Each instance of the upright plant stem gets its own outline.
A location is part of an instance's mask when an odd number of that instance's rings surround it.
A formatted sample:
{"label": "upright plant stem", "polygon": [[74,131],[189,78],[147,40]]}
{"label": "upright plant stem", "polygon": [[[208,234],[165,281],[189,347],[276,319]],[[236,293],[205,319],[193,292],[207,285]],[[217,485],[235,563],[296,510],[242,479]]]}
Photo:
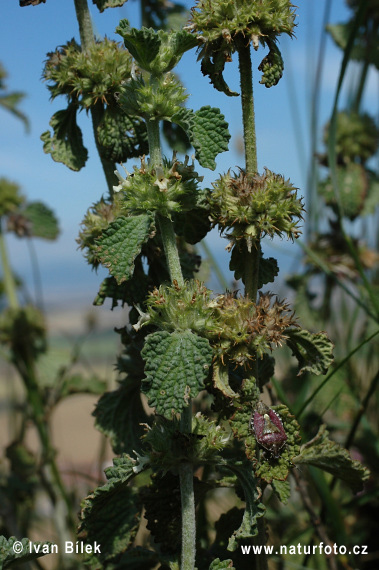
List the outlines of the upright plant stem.
{"label": "upright plant stem", "polygon": [[[98,128],[104,113],[104,105],[99,101],[95,106],[91,107],[90,111],[92,120],[95,142],[106,180],[110,196],[113,196],[113,186],[116,180],[114,173],[116,167],[113,162],[104,157],[98,137]],[[87,51],[95,42],[94,34],[91,17],[88,6],[87,0],[74,0],[77,20],[78,21],[81,44],[82,51]]]}
{"label": "upright plant stem", "polygon": [[[245,38],[240,37],[236,43],[238,52],[243,126],[245,153],[246,172],[247,176],[251,177],[258,173],[255,119],[253,91],[253,83],[250,44]],[[260,254],[260,240],[259,237],[252,243],[246,262],[245,279],[245,294],[255,303],[258,291],[258,278]],[[258,524],[258,533],[254,540],[255,545],[265,546],[266,542],[265,524],[263,519],[259,519]],[[258,570],[267,570],[267,556],[263,553],[255,558],[255,568]],[[252,373],[256,379],[257,384],[259,387],[258,362],[256,358],[254,368]]]}
{"label": "upright plant stem", "polygon": [[[256,174],[258,170],[254,103],[253,92],[253,86],[252,67],[250,45],[245,38],[240,37],[236,43],[238,52],[240,79],[243,129],[244,137],[245,156],[246,172],[248,176],[252,176]],[[245,277],[245,294],[249,296],[251,300],[255,302],[257,296],[258,286],[258,277],[260,253],[260,241],[258,237],[253,243],[251,247],[246,264]]]}
{"label": "upright plant stem", "polygon": [[[182,462],[179,467],[179,474],[181,498],[182,518],[182,543],[181,570],[194,570],[195,566],[196,546],[196,526],[194,492],[193,479],[193,468],[191,462]],[[176,238],[172,221],[167,217],[157,214],[157,219],[160,231],[170,275],[171,282],[176,282],[179,287],[184,287],[184,281],[176,242]],[[160,139],[159,124],[158,120],[146,120],[149,146],[149,165],[152,167],[158,167],[162,165],[162,159]],[[192,406],[190,401],[188,406],[183,410],[181,418],[181,428],[183,433],[191,433],[192,429]]]}
{"label": "upright plant stem", "polygon": [[9,263],[9,259],[8,255],[5,241],[1,225],[1,219],[0,221],[0,255],[1,263],[3,270],[3,276],[4,288],[6,296],[8,300],[9,306],[12,309],[19,309],[19,304],[16,291],[16,286],[13,274]]}

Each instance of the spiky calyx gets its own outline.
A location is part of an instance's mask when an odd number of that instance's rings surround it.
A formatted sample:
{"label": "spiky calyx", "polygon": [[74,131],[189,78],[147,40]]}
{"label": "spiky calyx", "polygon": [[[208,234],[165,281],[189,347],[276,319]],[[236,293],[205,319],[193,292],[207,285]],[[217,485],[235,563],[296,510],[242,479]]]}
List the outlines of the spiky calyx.
{"label": "spiky calyx", "polygon": [[221,361],[225,359],[236,365],[248,367],[254,358],[261,359],[267,353],[271,352],[274,347],[281,346],[287,338],[285,330],[290,327],[298,326],[293,314],[290,310],[289,305],[276,299],[271,303],[273,295],[269,293],[265,294],[260,293],[260,297],[258,303],[253,303],[249,298],[236,296],[230,293],[218,297],[210,303],[214,309],[214,314],[217,325],[209,339],[213,348]]}
{"label": "spiky calyx", "polygon": [[151,119],[160,120],[171,120],[171,117],[182,110],[182,107],[188,96],[185,89],[178,79],[172,73],[168,72],[158,77],[151,77],[138,75],[124,83],[118,97],[118,101],[125,113],[142,117],[147,120]]}
{"label": "spiky calyx", "polygon": [[185,287],[180,287],[175,283],[171,286],[161,285],[158,290],[156,287],[149,295],[146,302],[148,314],[148,322],[157,326],[161,329],[171,332],[190,330],[206,337],[205,330],[209,331],[213,329],[216,323],[212,321],[213,310],[210,304],[210,299],[211,291],[206,288],[203,284],[196,280],[192,280],[187,282]]}
{"label": "spiky calyx", "polygon": [[289,0],[262,0],[258,1],[238,0],[199,0],[192,10],[190,29],[199,34],[204,42],[212,42],[222,38],[227,49],[238,34],[246,38],[246,42],[259,40],[264,44],[267,38],[274,40],[280,35],[284,33],[292,36],[295,23],[294,5]]}
{"label": "spiky calyx", "polygon": [[118,194],[123,204],[122,209],[126,214],[133,215],[143,213],[147,211],[159,213],[166,217],[171,217],[172,213],[187,211],[198,205],[198,198],[200,191],[197,183],[203,179],[194,169],[194,164],[188,164],[188,156],[183,163],[179,162],[174,154],[172,161],[164,160],[162,166],[150,167],[143,158],[139,169],[136,165],[131,175],[126,170],[127,175],[125,179],[116,171],[120,184],[114,187],[114,192]]}
{"label": "spiky calyx", "polygon": [[238,240],[245,239],[250,251],[252,242],[267,235],[272,238],[276,235],[281,237],[285,235],[292,240],[301,235],[298,226],[304,210],[302,199],[297,197],[297,190],[289,180],[285,180],[283,176],[275,174],[266,168],[263,175],[250,175],[241,169],[239,175],[231,175],[230,171],[213,184],[213,189],[208,198],[214,223],[219,225],[221,231],[233,230],[226,235],[232,239],[231,246]]}
{"label": "spiky calyx", "polygon": [[114,103],[114,94],[120,91],[122,84],[131,77],[132,59],[130,54],[117,43],[107,39],[93,44],[87,51],[83,52],[74,39],[54,52],[49,53],[43,72],[43,78],[49,82],[49,90],[53,99],[59,95],[66,95],[70,101],[76,102],[80,107],[88,109],[99,101],[108,105]]}
{"label": "spiky calyx", "polygon": [[[344,111],[337,114],[336,152],[339,162],[347,164],[358,160],[363,164],[376,153],[379,143],[379,130],[374,120],[366,113],[361,114],[357,113]],[[324,137],[324,141],[327,145],[329,134],[329,124],[325,127]]]}

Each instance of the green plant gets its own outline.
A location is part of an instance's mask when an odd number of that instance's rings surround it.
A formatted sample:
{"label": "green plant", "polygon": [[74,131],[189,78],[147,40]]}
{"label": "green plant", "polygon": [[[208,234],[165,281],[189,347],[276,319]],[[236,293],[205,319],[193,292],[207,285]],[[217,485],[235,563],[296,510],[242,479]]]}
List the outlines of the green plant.
{"label": "green plant", "polygon": [[[301,327],[288,303],[260,290],[275,279],[278,269],[275,259],[262,256],[261,239],[265,236],[298,239],[304,210],[297,188],[288,180],[266,168],[261,174],[257,164],[251,49],[269,48],[258,67],[263,73],[261,83],[269,88],[278,82],[284,69],[277,38],[282,34],[294,35],[294,6],[287,0],[253,2],[217,0],[199,2],[192,12],[190,25],[176,32],[132,27],[123,19],[117,29],[128,51],[108,41],[95,43],[86,0],[75,0],[81,36],[81,48],[74,41],[50,55],[44,70],[52,96],[64,95],[68,100],[68,108],[55,114],[52,120],[53,134],[43,133],[44,150],[73,169],[84,166],[86,155],[75,119],[78,108],[85,108],[92,116],[97,146],[107,179],[109,195],[98,200],[85,215],[78,241],[92,267],[107,266],[110,274],[101,285],[95,304],[102,304],[106,298],[131,306],[128,326],[119,331],[124,349],[116,364],[123,380],[115,391],[102,394],[94,413],[97,427],[110,438],[115,453],[119,455],[106,471],[107,482],[83,500],[78,537],[86,544],[101,543],[101,553],[88,556],[85,564],[94,568],[160,567],[165,568],[243,568],[246,562],[239,547],[243,545],[265,546],[268,490],[281,502],[287,503],[291,491],[288,478],[297,465],[317,467],[347,482],[356,493],[368,477],[367,470],[329,437],[325,427],[301,447],[301,428],[279,383],[274,397],[270,385],[275,373],[275,358],[285,344],[298,361],[298,375],[325,375],[333,360],[332,343],[325,332],[311,332]],[[245,164],[236,171],[223,173],[206,189],[193,161],[162,157],[161,134],[163,122],[175,125],[175,131],[192,145],[199,166],[215,170],[217,154],[227,149],[230,136],[222,111],[206,105],[195,111],[184,106],[188,96],[173,71],[184,53],[197,46],[203,72],[226,96],[238,96],[224,81],[223,69],[236,53],[239,61]],[[215,225],[229,239],[230,267],[245,286],[245,293],[232,292],[216,295],[195,278],[199,262],[192,249],[209,231]],[[213,539],[207,529],[207,498],[213,491],[235,489],[234,506],[215,524]],[[138,155],[147,140],[148,156],[123,177],[112,162]],[[152,539],[144,544],[135,544],[143,508]],[[267,557],[262,553],[254,559],[255,568],[267,568]],[[263,392],[272,397],[270,408],[261,401]],[[99,71],[99,61],[111,64]],[[131,138],[124,135],[133,129]]]}

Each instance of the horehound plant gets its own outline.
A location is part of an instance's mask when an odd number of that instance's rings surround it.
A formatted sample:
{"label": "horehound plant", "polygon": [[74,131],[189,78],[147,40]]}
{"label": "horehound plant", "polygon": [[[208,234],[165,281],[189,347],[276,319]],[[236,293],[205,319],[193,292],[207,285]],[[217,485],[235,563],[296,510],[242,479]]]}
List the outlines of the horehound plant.
{"label": "horehound plant", "polygon": [[[94,42],[88,30],[84,0],[74,0],[81,25],[82,47],[72,43],[51,55],[44,72],[53,96],[65,94],[70,104],[64,117],[55,114],[54,135],[44,134],[45,149],[58,159],[68,151],[75,154],[68,129],[60,141],[64,120],[74,117],[77,109],[103,104],[94,125],[100,154],[106,145],[111,151],[137,144],[125,136],[133,124],[147,128],[148,156],[141,157],[139,166],[115,172],[113,188],[87,211],[78,240],[91,266],[107,266],[110,274],[101,285],[94,304],[102,305],[107,297],[130,307],[128,324],[119,331],[124,348],[116,364],[123,378],[117,390],[103,394],[94,412],[97,427],[109,437],[117,457],[106,471],[107,482],[83,501],[78,537],[88,544],[99,543],[102,551],[87,558],[87,564],[94,568],[158,567],[171,569],[268,567],[264,553],[253,558],[241,556],[240,545],[266,545],[265,490],[270,487],[279,500],[286,503],[290,495],[289,474],[296,465],[312,464],[346,481],[357,492],[368,472],[321,429],[314,439],[300,447],[300,426],[285,404],[268,405],[262,401],[265,387],[275,373],[273,351],[287,344],[299,363],[299,373],[325,374],[332,361],[332,343],[324,332],[309,332],[301,327],[287,302],[259,290],[279,273],[275,258],[264,259],[260,242],[264,236],[297,239],[304,210],[298,191],[286,177],[257,166],[251,52],[269,48],[259,65],[263,86],[274,87],[283,73],[283,61],[277,44],[280,34],[294,35],[295,9],[288,0],[234,1],[199,1],[186,28],[176,31],[133,28],[123,19],[117,29],[127,50],[108,43]],[[214,87],[229,96],[238,96],[223,80],[224,65],[238,55],[246,164],[219,176],[210,188],[203,188],[197,165],[215,170],[217,154],[227,150],[230,137],[227,124],[220,110],[206,105],[195,111],[183,106],[189,96],[173,71],[186,51],[198,48],[203,73],[209,76]],[[229,239],[230,267],[245,286],[244,294],[231,291],[216,295],[195,278],[200,262],[194,247],[214,225]],[[176,132],[184,132],[194,151],[194,159],[162,156],[161,125],[171,123]],[[209,532],[207,517],[207,492],[233,488],[236,494],[235,504]],[[125,63],[123,76],[114,81],[116,68],[104,67],[101,98],[90,66],[96,56],[99,75],[105,51],[114,50]],[[143,513],[151,537],[144,539],[139,532]],[[81,143],[75,123],[71,139]],[[109,187],[109,162],[105,170]]]}

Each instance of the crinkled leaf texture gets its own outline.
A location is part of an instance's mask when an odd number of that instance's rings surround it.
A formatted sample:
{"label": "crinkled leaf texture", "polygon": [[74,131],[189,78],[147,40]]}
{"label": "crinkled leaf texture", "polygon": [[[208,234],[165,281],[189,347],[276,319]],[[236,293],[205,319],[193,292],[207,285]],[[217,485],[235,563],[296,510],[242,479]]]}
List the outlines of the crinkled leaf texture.
{"label": "crinkled leaf texture", "polygon": [[333,361],[333,351],[334,345],[328,337],[325,332],[316,333],[312,333],[304,329],[286,329],[286,335],[288,336],[287,343],[293,354],[297,359],[299,363],[299,370],[298,375],[308,372],[318,375],[325,374]]}
{"label": "crinkled leaf texture", "polygon": [[311,465],[319,468],[346,482],[355,494],[363,489],[363,482],[369,478],[369,471],[358,461],[352,460],[348,451],[335,442],[328,439],[328,432],[325,425],[322,425],[316,437],[304,445],[299,455],[292,460],[296,465],[305,464]]}
{"label": "crinkled leaf texture", "polygon": [[273,481],[272,479],[271,485],[275,493],[275,494],[282,503],[287,504],[289,498],[291,493],[290,484],[288,480],[284,481],[274,479]]}
{"label": "crinkled leaf texture", "polygon": [[142,355],[146,363],[145,368],[146,379],[142,382],[142,390],[147,396],[149,400],[149,405],[156,408],[156,413],[170,419],[174,414],[179,413],[189,404],[189,400],[197,395],[203,386],[212,362],[212,350],[208,340],[200,337],[189,330],[182,332],[169,333],[165,331],[158,331],[147,336]]}
{"label": "crinkled leaf texture", "polygon": [[[5,569],[11,567],[15,567],[50,553],[52,544],[51,542],[37,542],[33,541],[33,553],[30,553],[30,546],[29,548],[30,540],[27,538],[19,539],[13,536],[7,539],[3,536],[0,536],[0,568]],[[14,552],[13,547],[16,542],[21,543],[22,547],[22,552],[18,553]],[[38,553],[34,551],[38,549]]]}
{"label": "crinkled leaf texture", "polygon": [[107,298],[113,299],[111,309],[117,307],[120,300],[122,306],[127,305],[132,306],[136,304],[142,304],[147,296],[148,288],[148,277],[141,271],[137,276],[135,271],[133,278],[120,284],[118,284],[116,279],[112,276],[105,278],[101,284],[97,295],[93,302],[93,305],[98,306],[102,306]]}
{"label": "crinkled leaf texture", "polygon": [[[241,240],[241,243],[237,243],[232,250],[229,266],[230,270],[234,272],[235,279],[237,280],[241,279],[245,284],[246,270],[246,262],[248,254],[248,248],[245,240]],[[258,273],[258,290],[266,284],[274,281],[279,272],[278,264],[275,258],[264,258],[262,250],[260,250],[260,257]]]}
{"label": "crinkled leaf texture", "polygon": [[98,255],[103,265],[108,268],[110,272],[115,278],[118,284],[120,284],[128,279],[133,275],[134,267],[134,260],[141,251],[142,245],[146,242],[153,231],[154,224],[152,215],[148,213],[135,216],[127,217],[120,217],[113,221],[96,242],[98,250]]}
{"label": "crinkled leaf texture", "polygon": [[114,460],[114,466],[105,470],[108,481],[105,485],[99,487],[82,501],[82,510],[80,515],[79,536],[85,543],[92,545],[96,542],[101,545],[101,554],[90,554],[88,562],[95,567],[102,568],[110,561],[123,552],[131,545],[137,532],[139,524],[140,507],[136,492],[127,484],[135,474],[133,470],[135,463],[129,456],[124,456]]}
{"label": "crinkled leaf texture", "polygon": [[38,201],[34,202],[28,203],[22,213],[31,225],[30,235],[49,240],[53,240],[57,238],[59,231],[58,221],[53,211],[41,202]]}
{"label": "crinkled leaf texture", "polygon": [[233,472],[237,477],[239,482],[242,487],[246,504],[242,521],[240,526],[230,537],[227,549],[234,552],[237,549],[239,540],[245,540],[253,537],[258,534],[258,519],[265,515],[265,507],[260,501],[261,493],[255,478],[252,465],[250,461],[236,461],[233,463],[230,462],[224,466]]}
{"label": "crinkled leaf texture", "polygon": [[180,60],[183,54],[197,45],[197,41],[194,35],[182,29],[178,31],[169,33],[162,30],[156,31],[152,28],[148,28],[144,27],[140,29],[130,27],[128,20],[123,19],[115,30],[123,37],[125,46],[137,62],[140,67],[154,74],[159,75],[169,71],[174,68]]}
{"label": "crinkled leaf texture", "polygon": [[67,109],[56,112],[52,117],[49,124],[53,129],[53,136],[49,131],[45,131],[40,137],[43,142],[43,149],[46,154],[51,154],[54,161],[62,163],[72,170],[79,171],[86,163],[88,156],[88,152],[83,143],[82,133],[76,122],[76,116],[77,106],[74,104],[70,104]]}
{"label": "crinkled leaf texture", "polygon": [[95,427],[104,434],[109,437],[113,451],[117,454],[140,449],[141,445],[140,439],[143,434],[143,429],[141,424],[148,422],[148,418],[143,408],[140,396],[140,384],[127,379],[123,382],[117,390],[103,394],[96,406],[93,414],[96,418],[95,423]]}
{"label": "crinkled leaf texture", "polygon": [[215,157],[220,153],[228,150],[228,143],[230,138],[230,134],[228,128],[228,124],[219,109],[208,106],[204,106],[195,112],[189,109],[184,109],[171,117],[172,122],[178,124],[187,134],[191,143],[195,150],[195,156],[201,166],[214,170],[216,167]]}
{"label": "crinkled leaf texture", "polygon": [[127,0],[92,0],[99,10],[101,12],[108,8],[120,7],[124,4],[125,4]]}

